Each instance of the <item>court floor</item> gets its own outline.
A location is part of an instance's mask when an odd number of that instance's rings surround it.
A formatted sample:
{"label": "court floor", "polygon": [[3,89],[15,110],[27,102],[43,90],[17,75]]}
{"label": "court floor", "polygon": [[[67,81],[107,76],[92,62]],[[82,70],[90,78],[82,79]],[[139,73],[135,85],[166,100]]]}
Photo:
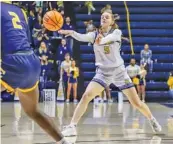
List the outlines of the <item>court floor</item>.
{"label": "court floor", "polygon": [[[77,129],[78,133],[78,137],[73,137],[67,138],[68,141],[73,142],[77,144],[139,144],[173,144],[173,109],[157,103],[150,103],[148,104],[152,111],[154,115],[158,120],[163,127],[163,131],[157,134],[153,134],[148,122],[142,115],[130,106],[128,102],[121,104],[114,103],[112,104],[102,103],[96,104],[90,103],[87,111],[81,120],[79,124]],[[20,103],[17,102],[13,103],[1,103],[1,140],[2,144],[54,144],[53,140],[32,121],[25,115],[21,108]],[[45,102],[47,103],[40,103],[40,108],[55,120],[56,124],[62,128],[63,125],[69,124],[73,114],[74,110],[77,105],[72,103],[69,104],[63,103]]]}

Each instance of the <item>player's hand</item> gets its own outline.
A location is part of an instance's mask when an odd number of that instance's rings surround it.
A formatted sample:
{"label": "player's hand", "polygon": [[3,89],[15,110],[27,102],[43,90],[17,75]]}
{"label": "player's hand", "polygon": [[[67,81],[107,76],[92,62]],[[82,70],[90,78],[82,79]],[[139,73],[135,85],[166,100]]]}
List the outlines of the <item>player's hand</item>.
{"label": "player's hand", "polygon": [[68,36],[72,34],[73,32],[73,30],[59,30],[58,33],[61,34],[62,34],[67,36],[68,34]]}

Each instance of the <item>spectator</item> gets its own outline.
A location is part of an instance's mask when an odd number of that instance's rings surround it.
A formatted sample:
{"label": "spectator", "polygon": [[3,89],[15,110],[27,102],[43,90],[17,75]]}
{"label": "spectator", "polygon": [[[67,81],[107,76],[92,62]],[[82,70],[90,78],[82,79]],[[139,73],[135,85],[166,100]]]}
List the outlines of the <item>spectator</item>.
{"label": "spectator", "polygon": [[78,81],[77,83],[77,78],[79,75],[79,70],[76,66],[76,64],[75,60],[72,60],[71,65],[68,71],[68,82],[67,97],[66,102],[68,103],[70,102],[70,98],[71,88],[73,88],[73,102],[76,103],[78,102],[77,97],[77,85]]}
{"label": "spectator", "polygon": [[[74,26],[71,24],[71,20],[70,17],[66,17],[65,22],[65,24],[64,24],[62,29],[67,30],[74,30]],[[69,45],[70,49],[70,50],[73,54],[73,38],[69,37],[67,37],[67,44]]]}
{"label": "spectator", "polygon": [[85,21],[84,23],[86,27],[86,33],[95,31],[96,29],[96,27],[94,25],[92,20],[88,20],[90,21]]}
{"label": "spectator", "polygon": [[[113,103],[113,101],[111,95],[110,88],[108,87],[107,86],[103,92],[102,91],[101,98],[102,96],[101,102],[105,101],[104,100],[104,96],[106,93],[106,96],[108,103]],[[105,93],[105,94],[104,95],[104,93]]]}
{"label": "spectator", "polygon": [[142,97],[142,101],[145,102],[145,97],[146,93],[145,95],[146,81],[145,79],[147,72],[145,69],[145,65],[141,65],[140,68],[140,70],[139,75],[138,73],[140,79],[139,80],[139,84],[137,88],[138,90],[138,94],[141,99]]}
{"label": "spectator", "polygon": [[41,16],[37,16],[37,19],[34,25],[34,27],[32,31],[32,35],[34,42],[35,47],[38,47],[39,46],[38,43],[37,37],[39,32],[42,30],[42,20]]}
{"label": "spectator", "polygon": [[46,43],[46,46],[49,42],[49,37],[46,31],[46,28],[42,28],[42,30],[38,33],[37,38],[37,40],[38,46],[42,40],[43,41]]}
{"label": "spectator", "polygon": [[136,60],[133,58],[131,58],[130,63],[130,65],[126,67],[127,72],[129,76],[132,80],[137,90],[137,86],[139,86],[139,78],[137,77],[140,71],[140,67],[137,65],[136,64]]}
{"label": "spectator", "polygon": [[63,1],[57,1],[58,9],[59,12],[60,10],[64,9],[64,5]]}
{"label": "spectator", "polygon": [[68,77],[67,73],[68,75],[68,71],[71,65],[70,54],[68,53],[65,54],[65,59],[61,64],[60,80],[60,81],[63,80],[65,92],[65,96],[67,96],[67,89]]}
{"label": "spectator", "polygon": [[42,41],[39,48],[36,53],[38,55],[41,62],[41,65],[48,65],[48,62],[49,52],[46,46],[45,42]]}
{"label": "spectator", "polygon": [[58,8],[57,1],[50,1],[48,2],[49,6],[49,10],[58,10]]}
{"label": "spectator", "polygon": [[61,42],[61,43],[58,48],[57,53],[57,62],[56,60],[57,64],[62,62],[64,59],[66,53],[70,53],[70,50],[67,44],[66,43],[66,39],[62,39]]}
{"label": "spectator", "polygon": [[88,9],[88,15],[91,15],[91,11],[95,11],[96,10],[93,5],[93,2],[91,1],[87,1],[86,0],[85,5]]}
{"label": "spectator", "polygon": [[172,98],[173,98],[173,71],[171,71],[170,74],[169,78],[167,82],[167,83],[169,87],[169,93]]}
{"label": "spectator", "polygon": [[35,4],[36,4],[35,8],[36,12],[43,11],[43,1],[36,1]]}
{"label": "spectator", "polygon": [[149,45],[147,44],[144,45],[144,50],[141,50],[141,64],[145,64],[146,63],[148,67],[149,65],[149,72],[152,72],[153,70],[153,60],[151,59],[152,57],[152,52],[153,51],[149,50]]}

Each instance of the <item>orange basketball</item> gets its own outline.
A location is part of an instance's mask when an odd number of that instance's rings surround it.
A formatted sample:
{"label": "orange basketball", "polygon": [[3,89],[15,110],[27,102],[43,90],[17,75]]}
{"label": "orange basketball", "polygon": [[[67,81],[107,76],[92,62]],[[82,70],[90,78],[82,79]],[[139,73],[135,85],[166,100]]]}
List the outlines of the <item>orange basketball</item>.
{"label": "orange basketball", "polygon": [[63,25],[64,20],[63,19],[62,15],[58,12],[54,10],[50,11],[46,12],[46,13],[43,18],[43,24],[45,27],[47,29],[51,31],[56,31],[60,29],[61,29],[61,28]]}

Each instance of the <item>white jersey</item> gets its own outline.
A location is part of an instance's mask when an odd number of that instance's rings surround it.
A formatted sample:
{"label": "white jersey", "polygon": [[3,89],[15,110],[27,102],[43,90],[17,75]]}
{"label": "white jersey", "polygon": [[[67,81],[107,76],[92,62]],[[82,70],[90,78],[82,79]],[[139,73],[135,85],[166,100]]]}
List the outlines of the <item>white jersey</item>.
{"label": "white jersey", "polygon": [[73,34],[71,34],[72,37],[79,41],[86,42],[90,42],[95,44],[93,45],[94,49],[96,65],[97,66],[104,68],[109,68],[118,67],[124,64],[124,62],[121,56],[120,56],[121,38],[122,33],[121,30],[117,29],[116,29],[110,33],[109,33],[106,35],[105,33],[104,36],[101,40],[100,44],[99,45],[94,43],[97,34],[96,32],[90,32],[86,34],[80,34],[76,32],[73,32]]}
{"label": "white jersey", "polygon": [[140,67],[137,65],[131,66],[133,65],[130,65],[126,67],[127,72],[130,77],[132,78],[138,75],[140,71]]}

